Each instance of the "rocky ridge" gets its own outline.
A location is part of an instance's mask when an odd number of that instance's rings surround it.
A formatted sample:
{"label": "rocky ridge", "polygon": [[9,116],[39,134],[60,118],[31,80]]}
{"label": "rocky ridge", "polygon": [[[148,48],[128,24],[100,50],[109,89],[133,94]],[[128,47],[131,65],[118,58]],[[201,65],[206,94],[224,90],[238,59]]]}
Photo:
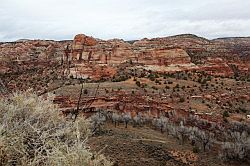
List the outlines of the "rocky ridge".
{"label": "rocky ridge", "polygon": [[[180,35],[162,38],[144,39],[130,43],[117,39],[105,41],[101,40],[92,41],[94,37],[89,37],[89,40],[94,44],[87,44],[78,41],[84,41],[85,35],[77,35],[72,44],[70,51],[75,62],[76,63],[94,64],[110,66],[118,65],[122,63],[130,62],[143,67],[144,69],[148,69],[159,72],[171,72],[185,70],[201,70],[213,75],[226,76],[232,76],[241,74],[244,75],[249,75],[249,71],[250,39],[248,38],[230,38],[210,40],[193,35]],[[81,37],[84,39],[79,39]]]}
{"label": "rocky ridge", "polygon": [[[89,78],[93,80],[108,79],[114,78],[117,73],[125,70],[126,66],[131,66],[137,69],[158,72],[169,73],[179,71],[188,71],[193,70],[206,72],[212,75],[232,77],[233,76],[245,76],[249,77],[250,62],[250,38],[225,38],[210,40],[204,38],[189,34],[158,38],[149,39],[145,38],[137,41],[127,42],[121,39],[102,40],[82,34],[79,34],[75,36],[73,41],[31,40],[21,40],[13,42],[0,43],[0,74],[4,84],[14,84],[12,76],[15,75],[21,76],[25,72],[28,78],[31,73],[36,74],[36,70],[41,72],[46,68],[48,70],[43,77],[46,77],[46,73],[55,73],[58,78],[76,78],[80,79]],[[53,66],[53,71],[50,71],[51,64],[58,64]],[[7,77],[11,80],[6,81],[5,77]],[[54,66],[61,66],[56,68]]]}

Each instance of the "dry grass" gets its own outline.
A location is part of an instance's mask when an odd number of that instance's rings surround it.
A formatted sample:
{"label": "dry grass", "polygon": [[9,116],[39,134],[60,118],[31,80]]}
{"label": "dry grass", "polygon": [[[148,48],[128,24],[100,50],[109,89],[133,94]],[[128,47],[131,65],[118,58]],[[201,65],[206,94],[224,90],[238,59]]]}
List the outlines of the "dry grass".
{"label": "dry grass", "polygon": [[44,99],[31,92],[27,91],[22,93],[15,93],[7,98],[0,99],[0,165],[69,165],[91,165],[95,166],[100,165],[113,165],[103,155],[97,154],[95,155],[90,152],[85,143],[90,134],[90,122],[83,118],[79,119],[74,123],[70,121],[66,121],[63,117],[59,116],[59,112],[55,105],[53,105],[52,100],[53,96],[48,96],[48,98]]}

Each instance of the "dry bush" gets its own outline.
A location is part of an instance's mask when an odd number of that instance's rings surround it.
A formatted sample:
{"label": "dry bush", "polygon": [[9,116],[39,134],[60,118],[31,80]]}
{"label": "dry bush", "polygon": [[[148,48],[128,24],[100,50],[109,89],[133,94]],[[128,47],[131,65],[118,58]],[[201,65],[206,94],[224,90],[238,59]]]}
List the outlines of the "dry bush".
{"label": "dry bush", "polygon": [[229,137],[231,137],[228,139],[233,141],[231,142],[224,142],[222,145],[220,156],[223,160],[233,160],[244,161],[248,159],[249,159],[250,149],[250,138],[247,132],[245,131],[241,133],[239,132],[231,132]]}
{"label": "dry bush", "polygon": [[142,114],[140,112],[136,114],[137,115],[132,118],[133,123],[133,127],[140,126],[140,128],[143,124],[143,120],[144,122]]}
{"label": "dry bush", "polygon": [[248,143],[248,145],[240,143],[236,143],[226,142],[222,144],[222,148],[221,150],[220,157],[224,160],[231,160],[244,161],[248,159],[249,159],[250,147]]}
{"label": "dry bush", "polygon": [[53,104],[50,96],[44,99],[28,91],[21,93],[15,93],[7,98],[0,99],[0,155],[1,161],[0,165],[76,165],[110,165],[112,164],[101,155],[94,156],[88,149],[86,146],[86,141],[90,133],[89,128],[90,124],[88,120],[82,118],[78,118],[75,123],[66,120],[59,115],[59,111]]}
{"label": "dry bush", "polygon": [[182,125],[181,125],[177,127],[176,126],[176,130],[178,138],[181,142],[181,144],[184,144],[185,141],[188,140],[189,136],[191,132],[190,128],[188,127],[186,127]]}
{"label": "dry bush", "polygon": [[168,122],[169,124],[169,119],[163,116],[159,116],[161,117],[152,120],[152,125],[155,126],[155,127],[160,129],[162,133],[168,129],[166,129],[167,127]]}
{"label": "dry bush", "polygon": [[90,117],[91,125],[92,132],[100,132],[102,127],[103,126],[105,121],[106,121],[106,117],[105,114],[102,113],[105,111],[101,111],[99,112],[94,114]]}
{"label": "dry bush", "polygon": [[191,138],[189,139],[197,141],[203,149],[204,153],[206,150],[206,149],[210,148],[210,145],[211,147],[214,141],[214,134],[210,132],[208,132],[201,130],[200,129],[196,127],[193,127],[189,129],[191,134],[190,136]]}
{"label": "dry bush", "polygon": [[250,134],[250,125],[244,122],[232,121],[233,122],[229,122],[229,128],[231,132],[241,132],[239,133],[248,132],[246,133]]}
{"label": "dry bush", "polygon": [[121,118],[121,116],[115,112],[113,112],[111,119],[112,117],[112,123],[116,124],[115,125],[116,128],[117,123],[119,126],[119,122]]}
{"label": "dry bush", "polygon": [[131,117],[131,113],[129,112],[125,112],[127,113],[122,114],[122,118],[125,123],[125,127],[126,129],[129,122],[130,122],[132,118]]}

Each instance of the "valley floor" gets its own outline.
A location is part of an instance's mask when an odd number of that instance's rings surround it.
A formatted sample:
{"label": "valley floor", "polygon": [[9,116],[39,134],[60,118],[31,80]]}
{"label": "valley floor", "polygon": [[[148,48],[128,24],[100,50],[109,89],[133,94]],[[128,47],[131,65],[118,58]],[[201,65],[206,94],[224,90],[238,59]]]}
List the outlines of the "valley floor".
{"label": "valley floor", "polygon": [[224,163],[217,157],[216,147],[209,151],[205,152],[193,153],[192,150],[193,148],[189,142],[185,142],[182,146],[179,141],[165,133],[152,129],[148,127],[134,127],[130,124],[126,129],[124,124],[120,124],[120,125],[116,127],[110,122],[105,124],[102,130],[95,135],[89,139],[88,143],[91,149],[98,152],[102,153],[116,163],[113,165],[126,166],[139,166],[137,165],[146,166],[155,166],[168,165],[172,166],[189,165],[217,166],[235,165],[239,165],[239,163]]}

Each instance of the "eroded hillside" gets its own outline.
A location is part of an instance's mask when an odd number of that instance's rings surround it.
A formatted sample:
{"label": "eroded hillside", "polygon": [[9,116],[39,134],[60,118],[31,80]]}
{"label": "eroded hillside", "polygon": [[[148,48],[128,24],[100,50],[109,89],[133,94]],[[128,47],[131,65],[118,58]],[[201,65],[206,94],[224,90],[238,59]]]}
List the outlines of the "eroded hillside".
{"label": "eroded hillside", "polygon": [[[161,38],[145,39],[129,42],[119,39],[103,40],[80,34],[71,41],[22,40],[16,42],[0,43],[0,92],[3,97],[14,91],[25,90],[32,88],[39,95],[46,98],[49,92],[56,96],[53,101],[59,108],[61,114],[69,120],[75,119],[80,116],[90,117],[95,123],[95,136],[89,140],[89,144],[93,149],[98,151],[103,149],[104,153],[119,165],[135,165],[142,162],[148,165],[169,163],[175,165],[191,164],[202,165],[227,164],[217,158],[218,153],[225,159],[232,160],[239,159],[242,165],[249,163],[248,152],[250,146],[249,142],[250,86],[250,38],[227,38],[210,40],[193,35],[181,35]],[[115,126],[120,123],[125,123],[125,128]],[[208,155],[207,164],[201,158]],[[241,151],[241,156],[236,154],[236,150]],[[165,144],[170,141],[173,146]],[[140,158],[139,161],[134,161],[136,157]],[[124,151],[118,153],[123,146]],[[234,161],[231,165],[238,165]],[[139,134],[140,130],[146,133]],[[122,142],[114,142],[114,139]],[[108,141],[104,144],[102,140]],[[175,152],[173,147],[177,148]]]}

